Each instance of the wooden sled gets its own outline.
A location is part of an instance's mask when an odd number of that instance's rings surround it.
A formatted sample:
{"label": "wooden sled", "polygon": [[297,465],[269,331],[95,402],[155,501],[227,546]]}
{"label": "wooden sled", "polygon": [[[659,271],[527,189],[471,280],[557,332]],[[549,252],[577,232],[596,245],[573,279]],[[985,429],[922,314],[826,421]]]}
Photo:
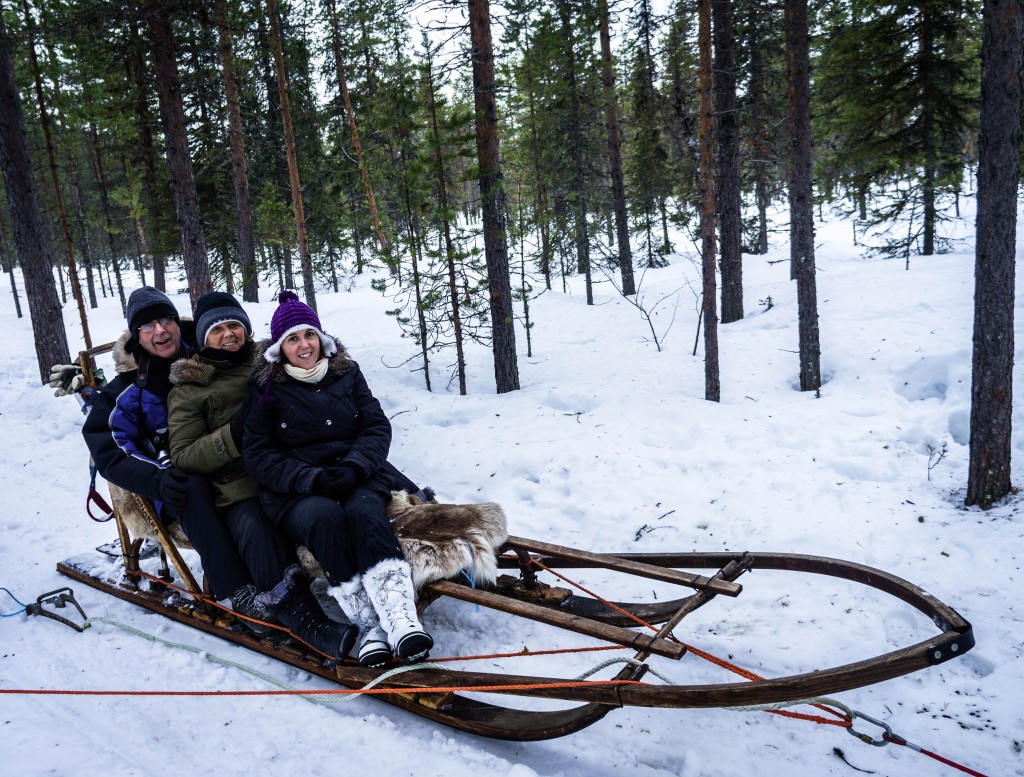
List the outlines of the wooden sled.
{"label": "wooden sled", "polygon": [[[500,568],[519,571],[518,576],[503,576],[492,586],[474,588],[453,579],[427,583],[421,594],[422,607],[445,595],[631,648],[636,662],[623,668],[612,681],[574,682],[569,679],[475,671],[422,668],[390,677],[376,687],[395,690],[380,699],[449,727],[483,736],[516,741],[542,740],[572,734],[599,720],[615,707],[701,708],[758,705],[807,699],[877,683],[935,665],[968,652],[975,643],[971,626],[957,612],[913,584],[885,572],[851,562],[816,556],[781,553],[732,554],[720,553],[601,554],[510,536],[498,561]],[[774,679],[697,685],[666,685],[639,683],[649,671],[647,661],[654,655],[679,660],[687,649],[671,635],[684,618],[717,595],[736,596],[743,590],[733,581],[745,572],[758,569],[817,574],[865,585],[895,597],[930,618],[939,632],[929,639],[862,661]],[[350,660],[336,665],[283,636],[255,637],[228,616],[214,616],[199,602],[150,580],[141,583],[125,574],[98,575],[90,558],[77,557],[58,564],[59,572],[97,589],[353,689],[364,688],[391,668],[367,669]],[[587,568],[609,570],[686,587],[693,593],[671,601],[642,604],[605,603],[541,581],[538,564],[549,570]],[[576,702],[577,706],[559,710],[514,708],[476,698],[484,693]],[[654,634],[631,627],[634,616],[661,627]],[[710,576],[689,573],[682,569],[717,570]]]}

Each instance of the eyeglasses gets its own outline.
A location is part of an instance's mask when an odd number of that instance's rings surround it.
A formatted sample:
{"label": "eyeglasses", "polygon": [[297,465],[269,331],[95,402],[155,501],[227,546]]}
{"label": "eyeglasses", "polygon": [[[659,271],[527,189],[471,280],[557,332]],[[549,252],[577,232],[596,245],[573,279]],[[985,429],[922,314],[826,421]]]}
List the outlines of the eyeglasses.
{"label": "eyeglasses", "polygon": [[176,323],[176,318],[171,316],[166,317],[162,317],[153,321],[143,324],[139,328],[140,332],[150,333],[154,331],[158,323],[162,329],[167,329],[172,324]]}

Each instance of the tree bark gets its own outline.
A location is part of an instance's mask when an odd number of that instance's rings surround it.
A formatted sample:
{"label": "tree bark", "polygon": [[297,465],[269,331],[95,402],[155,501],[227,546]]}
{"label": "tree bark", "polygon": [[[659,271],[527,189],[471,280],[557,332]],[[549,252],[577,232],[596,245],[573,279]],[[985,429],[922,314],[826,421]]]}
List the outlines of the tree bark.
{"label": "tree bark", "polygon": [[53,138],[52,126],[43,91],[40,70],[35,49],[32,16],[26,0],[23,5],[27,29],[30,35],[29,44],[29,53],[40,117],[40,126],[43,132],[49,167],[62,234],[72,292],[77,304],[83,332],[83,339],[87,349],[93,347],[85,308],[85,304],[78,273],[63,192],[58,173],[56,154]]}
{"label": "tree bark", "polygon": [[636,293],[633,270],[621,153],[622,135],[620,126],[609,30],[609,13],[607,0],[599,0],[598,7],[602,56],[602,71],[601,76],[605,92],[606,116],[609,150],[609,160],[618,256],[623,296],[630,296]]}
{"label": "tree bark", "polygon": [[785,23],[787,42],[788,99],[787,103],[790,131],[790,164],[789,187],[791,234],[791,261],[797,283],[800,374],[800,391],[818,391],[821,385],[820,368],[820,350],[817,308],[814,242],[812,164],[810,110],[809,55],[807,0],[785,0]]}
{"label": "tree bark", "polygon": [[171,24],[162,7],[158,5],[153,10],[149,22],[157,89],[160,103],[177,220],[181,240],[183,263],[193,307],[198,297],[212,290],[204,231],[198,205],[198,198],[188,141],[186,119],[181,97],[181,87],[175,54]]}
{"label": "tree bark", "polygon": [[[19,319],[23,317],[20,298],[14,274],[15,261],[4,249],[2,256],[2,261],[3,271],[9,274],[10,278],[12,297],[14,302],[17,318]],[[4,219],[0,215],[0,246],[6,248],[8,241]]]}
{"label": "tree bark", "polygon": [[[137,7],[136,3],[129,3],[129,13],[130,51],[125,63],[126,71],[135,91],[135,115],[144,172],[142,178],[143,198],[149,211],[151,240],[147,239],[141,216],[137,214],[133,216],[139,249],[143,256],[151,261],[153,270],[153,287],[166,291],[165,268],[165,256],[153,250],[154,246],[169,244],[170,240],[164,240],[165,230],[159,215],[162,210],[157,192],[156,153],[152,128],[155,124],[150,109],[148,96],[149,88],[144,62],[143,44],[138,28]],[[140,284],[145,285],[145,277],[141,261],[137,261],[137,269],[140,275]]]}
{"label": "tree bark", "polygon": [[471,41],[471,54],[476,115],[476,137],[479,168],[479,179],[483,216],[483,234],[488,280],[494,364],[497,394],[520,389],[505,218],[505,193],[500,163],[497,111],[495,95],[494,66],[488,0],[468,0]]}
{"label": "tree bark", "polygon": [[48,381],[52,364],[69,363],[70,357],[66,333],[45,242],[31,165],[23,112],[14,67],[11,42],[2,14],[0,14],[0,163],[2,167],[14,234],[19,256],[32,325],[41,384]]}
{"label": "tree bark", "polygon": [[570,6],[568,0],[557,0],[566,48],[566,78],[570,99],[569,135],[570,155],[573,163],[572,186],[572,194],[575,213],[575,236],[578,271],[584,274],[585,280],[587,305],[594,305],[589,250],[589,226],[587,220],[587,205],[583,164],[580,95],[577,82],[575,48],[575,38],[572,25]]}
{"label": "tree bark", "polygon": [[719,402],[721,393],[719,364],[717,299],[715,268],[716,249],[715,236],[715,123],[713,91],[711,27],[711,0],[698,0],[698,31],[700,115],[699,123],[701,214],[700,224],[703,290],[701,315],[704,325],[705,400]]}
{"label": "tree bark", "polygon": [[1017,201],[1021,134],[1021,71],[1024,47],[1024,12],[1021,0],[985,0],[983,12],[981,107],[979,149],[973,351],[968,483],[965,504],[987,508],[1011,491],[1012,376],[1014,353],[1014,299]]}
{"label": "tree bark", "polygon": [[293,213],[296,226],[297,247],[304,278],[304,294],[306,303],[315,311],[317,306],[312,264],[308,245],[307,232],[295,141],[289,99],[287,77],[283,55],[282,38],[276,0],[267,0],[267,7],[277,79],[277,84],[288,167]]}
{"label": "tree bark", "polygon": [[247,168],[244,128],[241,111],[239,85],[235,64],[232,39],[227,20],[227,10],[225,0],[218,0],[216,7],[217,26],[227,111],[228,134],[231,153],[235,206],[238,222],[239,267],[241,272],[243,301],[258,302],[258,283],[252,211]]}
{"label": "tree bark", "polygon": [[93,154],[92,159],[100,197],[105,229],[110,256],[110,261],[114,271],[122,314],[126,313],[126,301],[122,276],[114,239],[114,229],[110,211],[109,196],[109,191],[103,164],[98,132],[94,122],[90,122],[90,135]]}
{"label": "tree bark", "polygon": [[368,206],[381,252],[386,256],[390,247],[384,234],[367,168],[363,159],[361,143],[349,93],[342,54],[340,37],[338,29],[338,20],[335,0],[330,1],[332,46],[339,89],[347,116],[357,163],[360,173]]}
{"label": "tree bark", "polygon": [[732,0],[714,0],[712,4],[714,35],[715,106],[716,110],[718,149],[718,173],[716,179],[716,197],[718,208],[719,247],[722,290],[721,295],[721,324],[729,323],[743,318],[742,248],[739,116],[736,93],[736,50]]}
{"label": "tree bark", "polygon": [[440,134],[432,72],[428,71],[427,82],[428,109],[430,114],[432,131],[434,135],[435,157],[438,180],[438,205],[442,230],[443,243],[439,248],[439,254],[446,256],[450,303],[456,351],[456,367],[460,391],[460,395],[466,395],[467,391],[465,358],[463,342],[461,317],[459,311],[459,299],[455,269],[455,252],[451,236],[449,208],[443,156],[443,147]]}

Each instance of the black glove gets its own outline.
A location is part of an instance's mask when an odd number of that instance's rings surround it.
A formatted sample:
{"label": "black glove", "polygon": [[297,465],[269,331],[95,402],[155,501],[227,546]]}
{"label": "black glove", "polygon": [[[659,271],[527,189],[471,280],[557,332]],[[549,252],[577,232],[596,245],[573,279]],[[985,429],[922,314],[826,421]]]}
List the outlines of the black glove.
{"label": "black glove", "polygon": [[230,433],[237,450],[241,451],[242,445],[244,426],[245,420],[248,414],[248,402],[245,402],[235,413],[230,422]]}
{"label": "black glove", "polygon": [[158,486],[158,490],[161,500],[176,513],[184,509],[189,500],[188,477],[187,473],[179,469],[171,467],[162,471]]}
{"label": "black glove", "polygon": [[342,465],[325,467],[321,473],[314,479],[314,492],[328,497],[335,500],[340,501],[348,497],[359,483],[358,471],[353,465]]}

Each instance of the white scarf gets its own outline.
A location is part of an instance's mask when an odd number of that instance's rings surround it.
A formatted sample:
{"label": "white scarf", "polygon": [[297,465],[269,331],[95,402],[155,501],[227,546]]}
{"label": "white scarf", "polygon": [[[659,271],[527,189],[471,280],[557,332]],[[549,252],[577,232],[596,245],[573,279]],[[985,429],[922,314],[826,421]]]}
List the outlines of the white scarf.
{"label": "white scarf", "polygon": [[299,381],[314,384],[322,380],[326,373],[329,365],[327,358],[320,358],[313,368],[307,369],[296,367],[288,363],[283,364],[284,369],[287,375]]}

